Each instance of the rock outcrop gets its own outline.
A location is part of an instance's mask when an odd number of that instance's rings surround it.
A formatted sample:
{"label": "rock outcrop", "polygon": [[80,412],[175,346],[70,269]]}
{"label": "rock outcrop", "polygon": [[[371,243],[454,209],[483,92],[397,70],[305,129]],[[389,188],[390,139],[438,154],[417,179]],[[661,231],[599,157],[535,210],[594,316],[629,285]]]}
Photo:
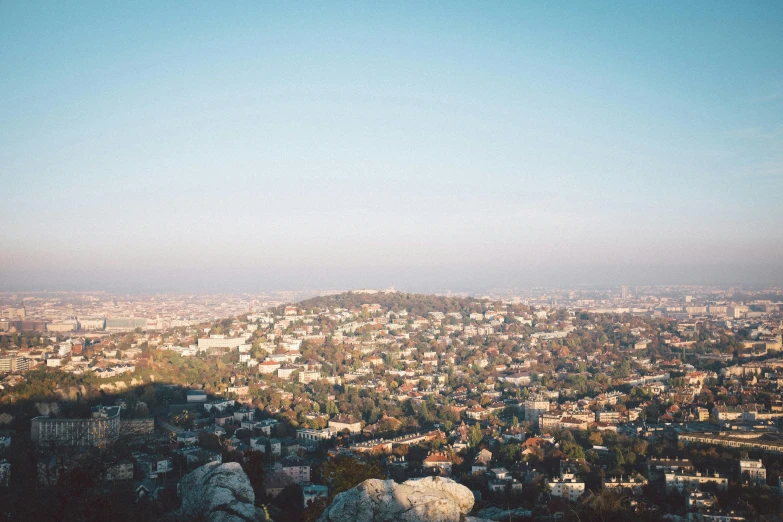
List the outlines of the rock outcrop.
{"label": "rock outcrop", "polygon": [[467,488],[450,479],[435,477],[428,477],[419,479],[411,479],[399,485],[392,480],[369,479],[354,488],[336,496],[332,502],[319,519],[319,522],[419,522],[423,521],[442,522],[459,522],[464,520],[474,505],[473,493]]}
{"label": "rock outcrop", "polygon": [[267,520],[264,510],[256,507],[254,491],[246,474],[238,463],[221,464],[212,462],[198,468],[184,477],[180,485],[182,504],[180,508],[172,517],[174,521],[189,522],[193,521],[218,522],[261,522]]}

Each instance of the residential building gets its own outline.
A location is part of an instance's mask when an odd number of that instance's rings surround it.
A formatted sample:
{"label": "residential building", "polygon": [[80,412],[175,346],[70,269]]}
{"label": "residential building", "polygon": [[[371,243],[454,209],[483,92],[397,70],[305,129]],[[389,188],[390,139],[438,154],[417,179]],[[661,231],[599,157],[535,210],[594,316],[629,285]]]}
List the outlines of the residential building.
{"label": "residential building", "polygon": [[98,406],[92,409],[92,418],[74,419],[39,416],[32,419],[31,432],[31,437],[33,441],[42,446],[48,446],[52,444],[59,445],[103,446],[116,440],[120,433],[120,406],[114,406],[110,407]]}
{"label": "residential building", "polygon": [[585,491],[585,483],[577,478],[572,473],[564,473],[562,478],[556,478],[548,481],[551,496],[565,499],[571,502],[575,502]]}
{"label": "residential building", "polygon": [[757,460],[741,459],[739,462],[740,478],[741,482],[758,486],[766,485],[766,468],[764,467],[761,459]]}
{"label": "residential building", "polygon": [[450,474],[452,470],[452,464],[450,458],[444,453],[436,451],[431,453],[422,461],[422,467],[425,473],[429,472],[429,473],[445,471],[446,473]]}
{"label": "residential building", "polygon": [[297,439],[302,441],[306,444],[312,444],[321,441],[331,439],[334,433],[330,428],[326,428],[322,429],[297,429]]}
{"label": "residential building", "polygon": [[303,507],[306,508],[316,500],[319,498],[328,498],[328,487],[323,485],[309,484],[302,484],[303,500]]}
{"label": "residential building", "polygon": [[707,484],[713,484],[717,489],[725,491],[728,487],[728,479],[719,475],[718,473],[706,474],[699,472],[692,473],[690,472],[674,471],[665,473],[665,484],[667,492],[677,491],[683,493],[688,490],[696,489]]}
{"label": "residential building", "polygon": [[169,457],[159,456],[140,453],[135,453],[134,457],[137,467],[144,477],[150,479],[154,479],[161,475],[173,470],[173,460]]}
{"label": "residential building", "polygon": [[257,366],[259,373],[266,374],[271,374],[276,372],[280,369],[281,365],[279,362],[268,359],[262,362]]}
{"label": "residential building", "polygon": [[298,484],[310,482],[310,472],[311,468],[309,463],[301,457],[291,455],[283,458],[279,464],[281,471]]}
{"label": "residential building", "polygon": [[197,341],[198,349],[209,351],[217,349],[230,349],[237,348],[244,343],[244,338],[230,338],[220,335],[215,335],[208,338],[199,338]]}
{"label": "residential building", "polygon": [[698,510],[711,508],[717,504],[717,500],[715,496],[706,492],[695,490],[689,492],[686,496],[686,507],[690,510]]}
{"label": "residential building", "polygon": [[361,422],[352,416],[344,414],[341,414],[334,417],[327,422],[330,429],[336,432],[340,432],[347,430],[352,434],[360,434],[362,429]]}
{"label": "residential building", "polygon": [[4,373],[8,372],[12,373],[19,372],[23,372],[29,370],[29,360],[21,356],[17,356],[15,352],[10,352],[8,356],[0,358],[0,373]]}
{"label": "residential building", "polygon": [[201,390],[188,390],[186,393],[186,401],[189,403],[206,403],[207,399],[207,395],[205,391]]}
{"label": "residential building", "polygon": [[488,469],[492,459],[492,452],[486,449],[481,449],[476,456],[473,462],[471,470],[471,474],[481,474],[485,473]]}
{"label": "residential building", "polygon": [[535,427],[539,427],[539,420],[540,416],[548,411],[550,405],[549,401],[539,397],[531,397],[525,401],[524,405],[525,409],[525,421],[532,423]]}
{"label": "residential building", "polygon": [[299,372],[298,379],[300,383],[305,383],[315,382],[321,379],[321,375],[319,370],[303,370]]}
{"label": "residential building", "polygon": [[595,413],[595,422],[603,422],[613,424],[617,424],[619,421],[619,412],[612,410],[606,411],[599,411]]}

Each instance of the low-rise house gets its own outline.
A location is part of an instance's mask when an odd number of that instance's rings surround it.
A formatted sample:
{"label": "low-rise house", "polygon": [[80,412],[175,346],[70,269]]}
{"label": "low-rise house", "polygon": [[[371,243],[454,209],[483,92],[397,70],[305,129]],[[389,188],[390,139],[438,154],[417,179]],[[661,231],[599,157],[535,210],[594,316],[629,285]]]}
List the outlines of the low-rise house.
{"label": "low-rise house", "polygon": [[264,488],[266,495],[270,498],[276,498],[282,491],[286,487],[296,482],[288,475],[279,470],[266,474],[264,481]]}
{"label": "low-rise house", "polygon": [[221,453],[196,446],[192,446],[175,450],[175,453],[183,456],[186,460],[188,467],[195,467],[203,465],[210,462],[215,462],[222,463],[222,455]]}
{"label": "low-rise house", "polygon": [[335,432],[341,432],[346,430],[352,434],[359,434],[362,430],[361,422],[350,415],[344,414],[336,416],[328,421],[328,425],[331,430]]}
{"label": "low-rise house", "polygon": [[486,409],[481,406],[477,404],[465,410],[465,415],[470,419],[477,420],[481,420],[488,417],[489,413]]}
{"label": "low-rise house", "polygon": [[173,463],[170,457],[157,456],[139,453],[135,453],[134,456],[137,468],[144,477],[150,479],[155,479],[161,474],[165,474],[173,469]]}
{"label": "low-rise house", "polygon": [[147,478],[138,483],[133,491],[137,501],[145,498],[158,499],[160,495],[165,489],[164,485],[157,484],[154,480]]}
{"label": "low-rise house", "polygon": [[199,440],[199,436],[197,432],[188,430],[177,433],[176,438],[177,442],[188,446],[197,444]]}
{"label": "low-rise house", "polygon": [[686,507],[690,510],[698,510],[710,508],[717,504],[717,500],[714,495],[697,490],[689,492],[686,496]]}
{"label": "low-rise house", "polygon": [[250,440],[251,448],[266,454],[268,449],[272,456],[282,456],[282,443],[281,439],[262,437],[261,437]]}
{"label": "low-rise house", "polygon": [[309,484],[303,484],[302,487],[304,508],[306,508],[316,500],[319,498],[328,498],[328,487],[323,485]]}
{"label": "low-rise house", "polygon": [[432,452],[426,457],[422,463],[422,467],[425,472],[431,473],[436,472],[439,474],[444,471],[449,474],[451,474],[452,468],[452,464],[450,458],[444,453],[435,451],[437,452]]}
{"label": "low-rise house", "polygon": [[481,474],[485,473],[488,469],[492,459],[492,452],[486,449],[481,449],[478,453],[475,458],[472,465],[471,473],[475,475],[476,474]]}

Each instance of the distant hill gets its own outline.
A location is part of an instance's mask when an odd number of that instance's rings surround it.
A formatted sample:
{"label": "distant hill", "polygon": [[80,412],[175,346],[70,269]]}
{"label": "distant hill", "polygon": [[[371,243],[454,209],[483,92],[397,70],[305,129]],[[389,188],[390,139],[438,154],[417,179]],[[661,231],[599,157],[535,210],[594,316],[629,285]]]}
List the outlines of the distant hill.
{"label": "distant hill", "polygon": [[364,304],[378,304],[386,310],[396,311],[405,310],[415,315],[425,315],[430,312],[440,312],[444,313],[457,312],[466,313],[483,312],[490,301],[473,298],[452,297],[422,294],[414,294],[397,292],[391,293],[376,293],[372,294],[347,292],[340,294],[316,297],[302,301],[297,305],[305,309],[318,308],[359,308]]}

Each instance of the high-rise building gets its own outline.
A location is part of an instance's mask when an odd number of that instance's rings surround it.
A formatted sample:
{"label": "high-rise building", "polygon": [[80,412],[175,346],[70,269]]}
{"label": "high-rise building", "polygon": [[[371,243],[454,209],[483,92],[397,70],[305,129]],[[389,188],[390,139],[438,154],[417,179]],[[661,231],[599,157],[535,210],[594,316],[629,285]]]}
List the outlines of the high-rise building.
{"label": "high-rise building", "polygon": [[623,299],[627,299],[629,296],[629,291],[628,286],[622,286],[621,289],[621,298]]}

